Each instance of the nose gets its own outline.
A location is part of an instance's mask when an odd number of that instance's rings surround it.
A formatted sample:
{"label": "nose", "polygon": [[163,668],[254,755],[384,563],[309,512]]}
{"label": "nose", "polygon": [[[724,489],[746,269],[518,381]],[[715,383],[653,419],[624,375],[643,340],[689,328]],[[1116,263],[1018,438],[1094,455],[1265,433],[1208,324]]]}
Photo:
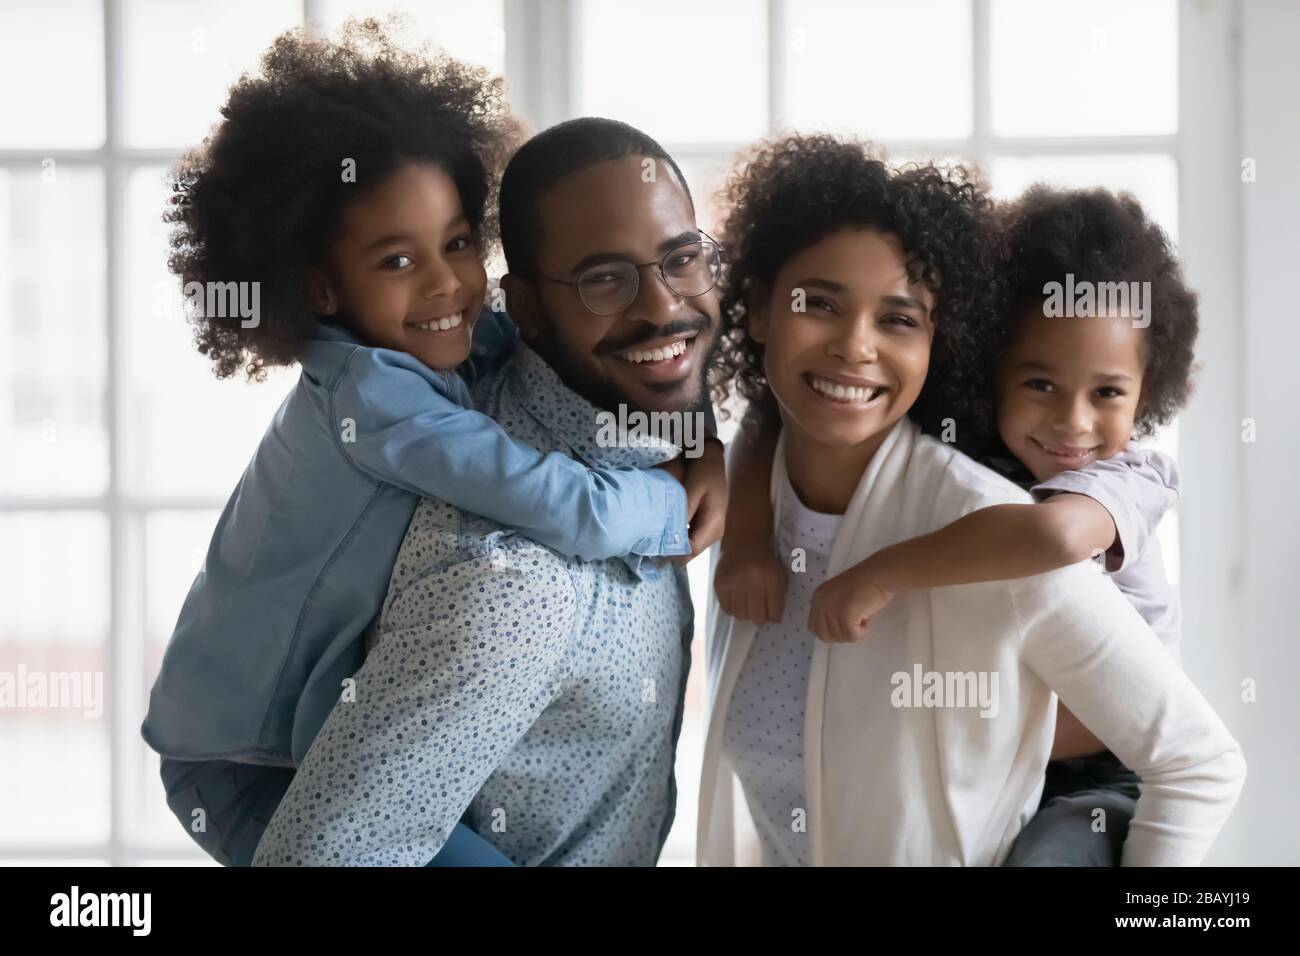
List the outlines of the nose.
{"label": "nose", "polygon": [[449,297],[458,292],[462,285],[459,275],[447,260],[441,257],[435,257],[428,264],[421,282],[421,296],[429,301],[440,296]]}
{"label": "nose", "polygon": [[877,362],[878,356],[876,331],[873,317],[865,314],[846,318],[828,346],[828,354],[849,364],[871,364]]}
{"label": "nose", "polygon": [[1087,433],[1091,430],[1092,409],[1087,391],[1073,395],[1068,395],[1065,400],[1064,418],[1060,420],[1059,427],[1060,431],[1068,436],[1075,436]]}
{"label": "nose", "polygon": [[657,325],[664,325],[679,318],[684,309],[684,298],[671,290],[657,268],[651,266],[640,271],[636,297],[624,312],[624,318],[633,321],[645,322]]}

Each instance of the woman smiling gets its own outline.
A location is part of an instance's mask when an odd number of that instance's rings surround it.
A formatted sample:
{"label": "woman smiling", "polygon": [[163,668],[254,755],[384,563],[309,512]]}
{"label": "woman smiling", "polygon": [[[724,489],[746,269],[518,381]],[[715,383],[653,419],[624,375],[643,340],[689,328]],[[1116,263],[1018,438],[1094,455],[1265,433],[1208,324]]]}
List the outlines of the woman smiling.
{"label": "woman smiling", "polygon": [[[857,144],[824,136],[792,137],[761,146],[731,182],[723,241],[733,257],[722,303],[727,323],[721,388],[779,413],[780,429],[769,488],[777,553],[794,571],[782,612],[760,626],[731,618],[711,601],[708,652],[710,707],[699,811],[699,857],[706,866],[757,860],[770,865],[997,865],[1037,807],[1054,732],[1055,695],[1143,780],[1142,793],[1123,851],[1126,865],[1200,863],[1235,802],[1245,773],[1240,751],[1224,726],[1122,595],[1086,562],[1035,577],[899,593],[878,613],[865,642],[817,642],[808,626],[812,592],[822,581],[887,545],[934,530],[979,507],[1028,500],[1027,493],[957,450],[980,445],[991,420],[979,382],[989,321],[997,301],[995,243],[986,195],[960,169],[946,173],[928,165],[893,173]],[[746,849],[737,846],[733,778],[738,778],[759,841]],[[916,673],[937,678],[905,695],[896,688]]]}

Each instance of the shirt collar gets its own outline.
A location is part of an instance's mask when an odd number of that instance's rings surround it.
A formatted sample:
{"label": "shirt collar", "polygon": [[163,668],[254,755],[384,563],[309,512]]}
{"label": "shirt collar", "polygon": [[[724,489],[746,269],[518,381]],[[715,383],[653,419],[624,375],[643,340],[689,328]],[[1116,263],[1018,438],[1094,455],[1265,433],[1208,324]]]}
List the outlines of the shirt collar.
{"label": "shirt collar", "polygon": [[649,440],[644,442],[622,441],[615,447],[604,447],[598,440],[603,417],[617,414],[600,409],[565,385],[554,370],[527,343],[520,341],[509,371],[508,386],[513,397],[555,437],[587,464],[599,467],[626,467],[649,468],[675,458],[682,453],[682,447],[667,441]]}

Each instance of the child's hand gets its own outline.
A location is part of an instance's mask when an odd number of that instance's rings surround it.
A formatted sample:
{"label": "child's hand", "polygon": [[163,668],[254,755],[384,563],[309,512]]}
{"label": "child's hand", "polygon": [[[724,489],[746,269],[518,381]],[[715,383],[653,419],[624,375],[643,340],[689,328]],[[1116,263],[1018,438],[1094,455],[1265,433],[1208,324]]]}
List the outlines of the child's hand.
{"label": "child's hand", "polygon": [[714,587],[721,609],[735,619],[749,621],[759,625],[782,620],[787,582],[786,568],[771,552],[771,543],[762,541],[734,543],[725,541],[714,579]]}
{"label": "child's hand", "polygon": [[721,538],[724,531],[728,497],[723,445],[717,439],[707,438],[700,457],[686,460],[686,474],[684,483],[687,494],[687,518],[690,531],[691,554],[672,558],[676,562],[682,565],[705,551]]}
{"label": "child's hand", "polygon": [[892,601],[893,592],[882,583],[880,567],[869,558],[825,582],[814,591],[807,626],[820,639],[828,643],[856,642],[864,637],[869,627],[869,619]]}

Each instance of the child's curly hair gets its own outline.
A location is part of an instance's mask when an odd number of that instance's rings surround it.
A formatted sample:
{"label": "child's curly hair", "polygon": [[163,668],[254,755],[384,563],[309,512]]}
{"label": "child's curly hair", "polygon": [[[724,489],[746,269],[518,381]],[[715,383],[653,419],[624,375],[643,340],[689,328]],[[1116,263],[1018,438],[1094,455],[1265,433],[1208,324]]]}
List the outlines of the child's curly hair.
{"label": "child's curly hair", "polygon": [[[408,161],[432,162],[454,181],[467,218],[485,247],[495,241],[495,182],[521,131],[505,103],[502,79],[446,56],[402,49],[391,35],[401,21],[350,20],[335,43],[295,30],[279,35],[262,59],[259,71],[238,78],[222,111],[223,121],[201,146],[184,157],[171,173],[172,192],[163,221],[173,225],[169,268],[186,283],[260,281],[260,314],[257,326],[245,329],[238,318],[204,314],[203,302],[189,303],[197,348],[212,360],[218,379],[244,370],[250,379],[263,380],[267,367],[293,363],[316,320],[306,298],[306,269],[321,262],[344,206]],[[345,160],[353,160],[356,182],[344,182]]]}
{"label": "child's curly hair", "polygon": [[1043,302],[1045,284],[1064,281],[1067,273],[1074,275],[1075,282],[1151,282],[1147,306],[1150,322],[1143,334],[1144,370],[1142,392],[1134,423],[1137,437],[1149,436],[1157,426],[1168,423],[1191,396],[1195,346],[1198,330],[1197,294],[1187,286],[1166,234],[1148,218],[1139,202],[1126,192],[1116,195],[1105,189],[1059,190],[1039,183],[1000,210],[1008,256],[1006,321],[998,333],[998,353],[1009,343],[1017,317],[1026,309]]}
{"label": "child's curly hair", "polygon": [[727,269],[721,288],[723,331],[711,368],[712,396],[721,404],[734,390],[742,399],[771,415],[775,407],[764,372],[764,349],[747,333],[747,298],[766,295],[780,268],[804,248],[844,228],[877,230],[897,235],[906,257],[909,276],[935,293],[935,336],[926,384],[909,414],[928,434],[941,435],[945,417],[957,422],[957,445],[967,451],[985,446],[994,430],[986,344],[1000,301],[1000,255],[992,201],[977,174],[963,165],[944,169],[928,162],[891,170],[871,144],[824,134],[793,135],[759,144],[739,164],[722,193],[727,212],[721,238],[727,253]]}

